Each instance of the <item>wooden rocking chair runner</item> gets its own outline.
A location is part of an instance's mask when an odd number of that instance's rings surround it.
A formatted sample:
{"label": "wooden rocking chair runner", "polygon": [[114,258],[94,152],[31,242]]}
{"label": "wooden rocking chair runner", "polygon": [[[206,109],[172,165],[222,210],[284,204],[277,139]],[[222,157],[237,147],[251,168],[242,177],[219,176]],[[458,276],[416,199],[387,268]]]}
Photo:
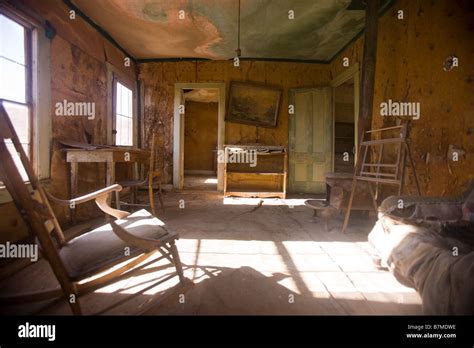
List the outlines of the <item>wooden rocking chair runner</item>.
{"label": "wooden rocking chair runner", "polygon": [[[10,120],[0,99],[0,179],[8,190],[18,210],[41,246],[42,253],[49,263],[62,289],[37,292],[0,298],[1,305],[29,302],[61,297],[66,298],[74,314],[82,314],[78,297],[114,281],[129,275],[133,267],[142,263],[157,252],[161,252],[161,256],[151,262],[166,258],[175,266],[176,272],[158,281],[161,283],[177,275],[182,285],[185,281],[179,256],[175,243],[178,238],[177,234],[167,229],[164,223],[145,210],[141,210],[132,214],[112,208],[107,204],[108,195],[121,190],[121,186],[116,184],[87,195],[69,200],[61,200],[53,197],[43,189],[34,172]],[[94,200],[100,209],[117,220],[67,241],[50,205],[49,199],[58,204],[71,206]],[[8,148],[10,140],[18,154],[29,179],[32,192],[24,182]],[[114,270],[89,281],[85,279],[106,271],[118,263],[125,263]],[[130,253],[125,253],[126,246],[130,248]]]}
{"label": "wooden rocking chair runner", "polygon": [[[151,139],[150,158],[147,177],[143,180],[130,180],[117,182],[123,187],[130,187],[131,193],[131,202],[125,202],[120,200],[120,195],[119,191],[116,191],[115,196],[116,208],[121,210],[121,206],[140,207],[149,207],[154,215],[157,216],[154,197],[155,197],[154,186],[156,183],[158,187],[158,195],[161,208],[164,212],[164,205],[162,197],[161,181],[161,172],[155,168],[156,161],[155,158],[155,133],[153,133]],[[137,203],[138,189],[145,186],[148,186],[149,204],[141,204]]]}

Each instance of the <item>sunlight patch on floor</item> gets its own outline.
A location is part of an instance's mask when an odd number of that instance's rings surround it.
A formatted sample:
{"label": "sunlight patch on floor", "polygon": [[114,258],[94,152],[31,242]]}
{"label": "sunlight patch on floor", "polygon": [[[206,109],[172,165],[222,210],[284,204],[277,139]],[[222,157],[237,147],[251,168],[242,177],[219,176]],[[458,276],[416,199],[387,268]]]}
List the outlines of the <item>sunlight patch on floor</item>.
{"label": "sunlight patch on floor", "polygon": [[[362,298],[364,294],[380,294],[382,302],[393,302],[396,297],[400,303],[417,303],[417,298],[409,296],[416,290],[400,285],[389,272],[379,270],[372,264],[368,253],[361,247],[367,243],[342,242],[290,241],[277,242],[271,241],[254,241],[207,239],[202,240],[192,239],[180,239],[179,244],[181,257],[185,270],[185,276],[197,283],[218,275],[222,271],[218,268],[232,268],[237,269],[244,266],[250,267],[270,278],[274,278],[275,282],[288,289],[290,293],[301,294],[308,291],[316,298],[327,298],[331,295],[336,298]],[[178,283],[178,277],[153,287],[158,279],[174,272],[174,266],[162,269],[156,267],[166,264],[165,260],[161,260],[145,267],[143,273],[114,283],[96,291],[102,293],[114,293],[133,294],[141,292],[147,295],[154,295]],[[198,259],[198,265],[193,263]]]}

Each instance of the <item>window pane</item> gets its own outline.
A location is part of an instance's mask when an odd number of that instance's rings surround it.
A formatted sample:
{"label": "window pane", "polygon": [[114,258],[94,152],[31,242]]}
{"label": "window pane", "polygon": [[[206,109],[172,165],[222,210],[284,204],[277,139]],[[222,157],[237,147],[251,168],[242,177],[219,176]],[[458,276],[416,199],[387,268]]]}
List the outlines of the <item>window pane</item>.
{"label": "window pane", "polygon": [[[4,102],[3,104],[8,115],[11,121],[19,139],[27,156],[30,157],[30,127],[29,110],[27,106]],[[23,180],[28,180],[26,173],[22,164],[20,158],[13,145],[11,140],[7,140],[7,146],[10,152]]]}
{"label": "window pane", "polygon": [[122,115],[131,116],[128,111],[129,109],[129,105],[130,101],[128,93],[129,90],[124,87],[122,89],[122,108],[121,113]]}
{"label": "window pane", "polygon": [[131,90],[128,90],[127,94],[128,94],[129,101],[128,106],[127,115],[131,117],[133,116],[133,95]]}
{"label": "window pane", "polygon": [[116,138],[116,145],[121,145],[123,141],[122,140],[122,118],[118,115],[116,115],[116,131],[117,129]]}
{"label": "window pane", "polygon": [[118,115],[118,119],[120,120],[120,145],[127,145],[127,141],[126,126],[126,121],[123,117],[119,116]]}
{"label": "window pane", "polygon": [[[7,147],[10,152],[18,170],[19,171],[21,176],[24,181],[28,181],[29,180],[27,176],[26,172],[18,154],[15,149],[13,144],[11,143],[7,143]],[[29,156],[28,149],[28,147],[24,145],[23,147],[27,155]]]}
{"label": "window pane", "polygon": [[30,125],[29,110],[27,106],[4,102],[4,106],[13,125],[21,143],[26,145],[28,147],[30,140]]}
{"label": "window pane", "polygon": [[116,85],[116,101],[115,99],[116,107],[116,113],[121,113],[121,107],[122,99],[121,86],[118,82]]}
{"label": "window pane", "polygon": [[133,145],[132,136],[132,118],[125,117],[118,115],[117,116],[117,123],[118,127],[117,131],[116,144],[118,145],[131,146]]}
{"label": "window pane", "polygon": [[0,14],[0,55],[20,64],[25,65],[25,49],[24,45],[25,39],[25,30],[22,26],[6,17]]}
{"label": "window pane", "polygon": [[124,130],[125,136],[123,137],[127,140],[124,140],[128,143],[126,144],[133,145],[132,138],[132,118],[124,118]]}
{"label": "window pane", "polygon": [[6,99],[23,103],[27,102],[26,101],[26,78],[25,67],[16,63],[9,61],[2,57],[0,57],[0,98]]}

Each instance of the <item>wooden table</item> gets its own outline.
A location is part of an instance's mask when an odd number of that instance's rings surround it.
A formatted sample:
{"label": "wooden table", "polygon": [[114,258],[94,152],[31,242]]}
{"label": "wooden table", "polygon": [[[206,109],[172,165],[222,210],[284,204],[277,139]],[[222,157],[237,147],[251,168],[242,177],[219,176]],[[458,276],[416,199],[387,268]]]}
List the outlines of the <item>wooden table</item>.
{"label": "wooden table", "polygon": [[[115,163],[134,163],[134,179],[138,179],[139,175],[139,164],[149,162],[149,152],[144,150],[115,147],[110,146],[105,148],[86,149],[76,148],[66,148],[62,150],[66,153],[66,161],[70,163],[71,179],[71,198],[77,197],[78,187],[78,163],[106,163],[106,180],[105,185],[108,186],[115,183]],[[71,210],[71,219],[74,220],[74,209]]]}

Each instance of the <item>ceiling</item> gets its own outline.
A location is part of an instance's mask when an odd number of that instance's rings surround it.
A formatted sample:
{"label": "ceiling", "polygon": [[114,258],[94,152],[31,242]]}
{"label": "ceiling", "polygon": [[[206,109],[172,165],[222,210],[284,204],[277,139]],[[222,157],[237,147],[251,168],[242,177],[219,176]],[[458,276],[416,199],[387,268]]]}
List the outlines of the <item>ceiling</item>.
{"label": "ceiling", "polygon": [[[74,0],[69,1],[106,32],[126,51],[136,59],[183,58],[230,59],[236,56],[238,26],[238,14],[239,2],[235,0],[119,0]],[[262,59],[305,60],[328,62],[364,29],[364,12],[361,0],[241,0],[241,45],[242,57]],[[290,9],[294,12],[294,20],[288,19]],[[385,8],[391,0],[381,0]],[[179,18],[180,10],[184,11],[184,19]]]}

